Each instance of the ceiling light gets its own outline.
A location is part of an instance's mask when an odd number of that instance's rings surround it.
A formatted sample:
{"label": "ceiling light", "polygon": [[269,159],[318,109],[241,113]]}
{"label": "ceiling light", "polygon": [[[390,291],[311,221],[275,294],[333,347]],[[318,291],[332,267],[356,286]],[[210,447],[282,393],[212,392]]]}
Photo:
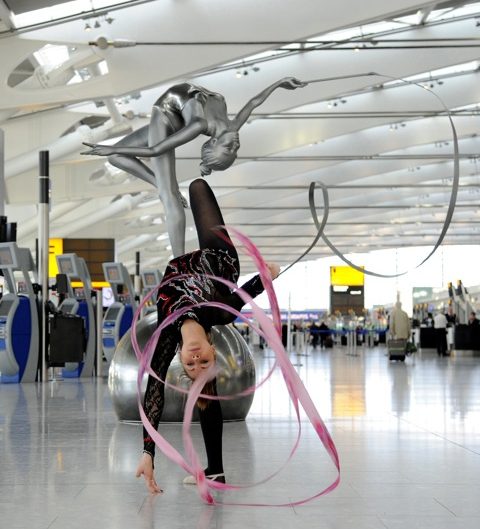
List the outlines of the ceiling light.
{"label": "ceiling light", "polygon": [[100,22],[97,19],[94,24],[94,28],[100,28],[101,26]]}
{"label": "ceiling light", "polygon": [[87,21],[85,24],[84,31],[91,31],[91,29],[92,29],[90,24]]}

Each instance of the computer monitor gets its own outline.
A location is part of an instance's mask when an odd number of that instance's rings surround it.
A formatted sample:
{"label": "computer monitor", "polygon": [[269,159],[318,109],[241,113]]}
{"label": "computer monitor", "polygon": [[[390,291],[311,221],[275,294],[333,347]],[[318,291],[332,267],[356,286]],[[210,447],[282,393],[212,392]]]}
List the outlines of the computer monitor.
{"label": "computer monitor", "polygon": [[116,320],[120,311],[121,307],[113,307],[108,310],[105,316],[105,319],[108,320],[113,321],[111,320]]}
{"label": "computer monitor", "polygon": [[155,286],[157,285],[157,281],[156,274],[153,272],[146,272],[144,273],[143,274],[143,281],[145,286]]}
{"label": "computer monitor", "polygon": [[0,302],[0,316],[7,316],[14,302],[13,300],[5,300],[2,302]]}
{"label": "computer monitor", "polygon": [[107,281],[111,283],[116,283],[121,281],[122,280],[120,267],[117,265],[110,264],[105,266],[105,273]]}
{"label": "computer monitor", "polygon": [[77,275],[74,264],[73,259],[69,256],[57,256],[57,261],[58,267],[61,273],[66,275],[69,276],[73,275]]}
{"label": "computer monitor", "polygon": [[14,265],[14,261],[12,251],[10,247],[6,246],[0,248],[0,266],[10,266]]}

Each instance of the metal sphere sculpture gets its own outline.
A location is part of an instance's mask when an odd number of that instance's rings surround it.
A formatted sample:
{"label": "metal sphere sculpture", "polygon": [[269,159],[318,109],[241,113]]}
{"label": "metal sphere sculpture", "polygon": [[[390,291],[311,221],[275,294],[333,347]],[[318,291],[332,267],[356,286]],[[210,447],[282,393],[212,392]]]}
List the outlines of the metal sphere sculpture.
{"label": "metal sphere sculpture", "polygon": [[[216,326],[212,328],[212,338],[217,354],[217,364],[220,369],[217,379],[217,389],[219,396],[236,394],[255,384],[255,368],[252,355],[244,339],[234,327],[230,326]],[[131,329],[122,338],[118,344],[109,369],[108,385],[115,412],[120,421],[140,421],[137,399],[137,377],[138,363],[131,342]],[[183,411],[187,396],[166,386],[165,391],[165,405],[161,422],[181,422],[183,418]],[[230,400],[220,401],[225,421],[245,420],[253,400],[253,394]],[[144,347],[157,325],[157,313],[150,313],[137,324],[137,337],[140,347]],[[177,355],[171,364],[167,373],[167,381],[171,384],[187,389],[191,381],[185,373]],[[147,381],[146,375],[142,383],[142,403]],[[194,420],[198,420],[195,413]]]}

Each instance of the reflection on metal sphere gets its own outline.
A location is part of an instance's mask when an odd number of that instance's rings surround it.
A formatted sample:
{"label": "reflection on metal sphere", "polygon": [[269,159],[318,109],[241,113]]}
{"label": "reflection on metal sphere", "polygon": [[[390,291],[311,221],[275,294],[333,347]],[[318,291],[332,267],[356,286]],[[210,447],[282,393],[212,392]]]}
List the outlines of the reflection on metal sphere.
{"label": "reflection on metal sphere", "polygon": [[[253,359],[246,343],[238,331],[232,326],[217,326],[212,328],[212,338],[217,354],[217,364],[220,369],[217,379],[217,390],[219,395],[229,395],[236,394],[255,384],[255,369]],[[137,379],[138,363],[131,342],[130,330],[121,339],[115,351],[109,371],[108,384],[114,408],[119,420],[128,421],[140,421],[137,400]],[[165,390],[165,405],[161,421],[170,422],[179,422],[183,420],[183,410],[187,396],[168,387]],[[253,394],[221,402],[224,420],[245,420],[253,400]],[[188,389],[190,380],[185,373],[177,355],[172,362],[167,373],[167,381],[171,384]],[[137,337],[140,347],[143,348],[156,327],[157,316],[155,312],[144,317],[137,325]],[[142,382],[142,403],[147,381],[147,375]],[[198,420],[195,412],[194,419]]]}

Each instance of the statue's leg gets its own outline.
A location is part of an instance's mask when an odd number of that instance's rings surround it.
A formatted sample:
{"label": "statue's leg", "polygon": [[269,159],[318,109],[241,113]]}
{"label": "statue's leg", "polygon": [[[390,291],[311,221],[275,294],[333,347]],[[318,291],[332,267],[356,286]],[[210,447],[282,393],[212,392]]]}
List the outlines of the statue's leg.
{"label": "statue's leg", "polygon": [[[152,185],[156,186],[155,177],[152,170],[145,164],[135,157],[120,155],[112,155],[108,157],[109,163],[118,168]],[[146,147],[148,146],[148,125],[146,125],[126,136],[114,145],[119,146]]]}
{"label": "statue's leg", "polygon": [[[175,153],[173,149],[172,151],[151,159],[151,163],[160,199],[162,201],[165,211],[167,228],[174,257],[185,254],[185,237],[186,219],[176,177],[175,158]],[[158,143],[174,132],[168,117],[164,115],[162,111],[155,107],[153,108],[148,140],[149,145],[154,145]]]}

